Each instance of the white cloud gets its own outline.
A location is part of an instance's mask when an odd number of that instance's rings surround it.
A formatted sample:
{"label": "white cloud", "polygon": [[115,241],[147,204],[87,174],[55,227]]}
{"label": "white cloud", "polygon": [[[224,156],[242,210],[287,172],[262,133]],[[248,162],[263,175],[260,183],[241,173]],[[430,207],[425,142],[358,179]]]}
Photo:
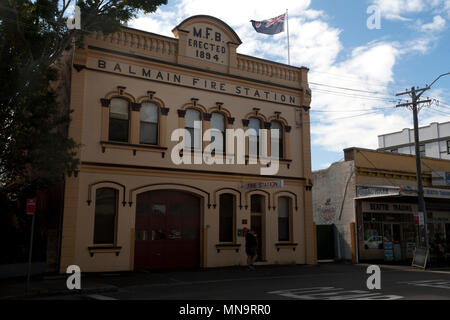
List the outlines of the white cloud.
{"label": "white cloud", "polygon": [[438,15],[433,18],[433,22],[427,24],[423,24],[421,27],[421,31],[428,32],[436,32],[441,31],[445,28],[446,24],[446,20],[441,17],[441,16]]}
{"label": "white cloud", "polygon": [[450,0],[371,0],[371,3],[377,5],[381,10],[381,14],[383,19],[394,20],[406,21],[410,21],[415,20],[414,16],[420,13],[429,12],[436,14],[441,14],[446,15],[450,18]]}
{"label": "white cloud", "polygon": [[372,0],[373,4],[377,5],[381,10],[382,17],[387,19],[394,20],[409,20],[402,15],[411,13],[415,13],[423,11],[425,7],[425,4],[423,0]]}

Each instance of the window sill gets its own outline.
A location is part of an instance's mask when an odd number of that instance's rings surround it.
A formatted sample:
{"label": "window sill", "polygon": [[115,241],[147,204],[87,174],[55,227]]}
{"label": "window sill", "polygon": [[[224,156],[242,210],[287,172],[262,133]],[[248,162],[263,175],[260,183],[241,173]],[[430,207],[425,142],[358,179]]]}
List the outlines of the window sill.
{"label": "window sill", "polygon": [[297,243],[293,243],[285,242],[287,243],[282,242],[280,243],[276,243],[275,246],[278,253],[280,250],[281,249],[292,249],[294,251],[297,249],[295,248],[299,245]]}
{"label": "window sill", "polygon": [[95,253],[115,253],[117,257],[119,255],[122,248],[123,247],[113,246],[108,246],[104,245],[106,246],[92,246],[88,247],[88,251],[89,251],[91,257],[93,257]]}
{"label": "window sill", "polygon": [[203,155],[203,150],[198,148],[190,148],[192,149],[186,148],[184,148],[179,152],[180,156],[184,156],[183,155],[186,151],[186,154],[190,153],[192,156],[192,154],[197,155]]}
{"label": "window sill", "polygon": [[132,151],[134,156],[135,156],[137,151],[152,152],[162,153],[162,158],[164,158],[168,148],[155,145],[135,144],[107,141],[101,141],[100,144],[102,149],[102,153],[104,153],[105,152],[107,148],[116,149],[130,150]]}
{"label": "window sill", "polygon": [[217,252],[220,253],[221,250],[234,250],[238,253],[241,246],[241,244],[236,244],[232,243],[228,244],[215,244]]}
{"label": "window sill", "polygon": [[[253,157],[249,157],[247,154],[245,157],[246,166],[250,161],[257,162],[263,160],[261,161],[270,162],[271,160],[271,158],[265,157],[257,157],[259,158]],[[285,159],[281,158],[283,159],[279,159],[279,163],[286,165],[287,165],[287,168],[290,169],[290,166],[293,161],[294,160],[289,159]]]}

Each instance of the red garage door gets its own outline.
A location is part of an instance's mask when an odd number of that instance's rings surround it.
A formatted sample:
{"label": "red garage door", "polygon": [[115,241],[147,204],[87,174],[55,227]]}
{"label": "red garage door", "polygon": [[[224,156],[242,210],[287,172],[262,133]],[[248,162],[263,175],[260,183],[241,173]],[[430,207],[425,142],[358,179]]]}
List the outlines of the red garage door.
{"label": "red garage door", "polygon": [[198,267],[200,264],[200,199],[188,193],[179,191],[169,190],[159,190],[140,194],[137,196],[136,219],[135,262],[134,269],[156,269],[187,268]]}

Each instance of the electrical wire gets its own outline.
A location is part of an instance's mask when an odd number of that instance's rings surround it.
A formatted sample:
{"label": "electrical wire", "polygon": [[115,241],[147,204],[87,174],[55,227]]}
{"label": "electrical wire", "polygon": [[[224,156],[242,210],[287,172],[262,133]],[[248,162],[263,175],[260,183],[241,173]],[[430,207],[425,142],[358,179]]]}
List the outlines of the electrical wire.
{"label": "electrical wire", "polygon": [[369,111],[384,110],[393,109],[393,107],[376,107],[378,108],[364,109],[357,109],[343,110],[337,111],[339,110],[317,110],[311,109],[310,112],[325,113],[345,113],[354,112]]}
{"label": "electrical wire", "polygon": [[333,88],[345,90],[360,92],[367,93],[375,94],[379,94],[379,92],[373,91],[369,91],[357,89],[352,88],[342,87],[325,84],[318,83],[314,82],[309,82],[309,84],[320,86],[330,87]]}
{"label": "electrical wire", "polygon": [[374,111],[370,112],[364,113],[361,114],[344,117],[329,119],[314,120],[310,120],[310,123],[324,122],[328,122],[337,120],[341,120],[354,118],[368,115],[373,114],[377,114],[384,113],[384,111]]}
{"label": "electrical wire", "polygon": [[322,89],[315,88],[314,90],[317,92],[327,94],[338,96],[347,97],[357,99],[380,101],[396,103],[401,102],[402,100],[391,98],[391,99],[372,96],[353,94],[346,93],[344,92],[340,92]]}

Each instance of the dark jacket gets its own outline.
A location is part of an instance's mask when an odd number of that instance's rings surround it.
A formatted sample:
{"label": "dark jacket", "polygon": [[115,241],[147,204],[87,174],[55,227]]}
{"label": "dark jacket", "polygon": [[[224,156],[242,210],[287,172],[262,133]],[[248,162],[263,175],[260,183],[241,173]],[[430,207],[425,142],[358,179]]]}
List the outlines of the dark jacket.
{"label": "dark jacket", "polygon": [[246,235],[245,240],[246,238],[246,242],[245,246],[248,248],[253,248],[257,247],[257,240],[255,236],[251,233],[249,231]]}

